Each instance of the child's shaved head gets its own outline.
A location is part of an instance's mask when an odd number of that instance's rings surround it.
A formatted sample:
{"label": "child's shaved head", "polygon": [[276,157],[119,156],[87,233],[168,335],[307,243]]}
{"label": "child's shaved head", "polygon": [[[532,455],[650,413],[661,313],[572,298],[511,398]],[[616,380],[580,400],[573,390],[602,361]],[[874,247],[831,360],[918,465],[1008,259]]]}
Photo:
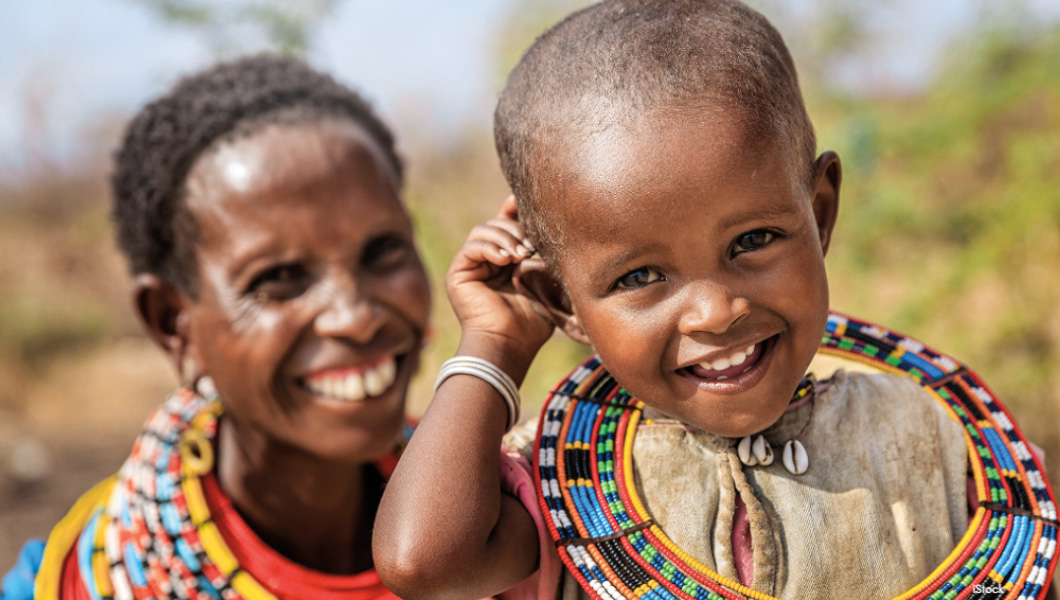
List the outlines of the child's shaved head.
{"label": "child's shaved head", "polygon": [[495,113],[495,140],[503,171],[518,201],[519,213],[530,239],[548,260],[555,246],[563,243],[558,231],[542,217],[538,195],[548,186],[548,160],[556,148],[617,124],[626,124],[660,108],[703,105],[733,109],[732,116],[745,121],[745,128],[788,154],[795,170],[809,186],[813,175],[816,140],[800,93],[794,64],[780,35],[763,16],[735,0],[604,0],[569,16],[538,38],[509,76]]}

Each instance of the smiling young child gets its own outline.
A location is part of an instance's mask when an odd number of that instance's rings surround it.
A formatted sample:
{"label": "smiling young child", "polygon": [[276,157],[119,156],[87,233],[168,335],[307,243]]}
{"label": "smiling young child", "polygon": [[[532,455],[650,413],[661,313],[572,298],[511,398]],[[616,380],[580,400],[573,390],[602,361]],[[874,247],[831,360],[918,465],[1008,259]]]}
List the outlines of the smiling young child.
{"label": "smiling young child", "polygon": [[[840,160],[830,151],[819,155],[789,54],[779,35],[761,15],[732,0],[604,0],[568,17],[538,39],[509,77],[496,111],[496,147],[516,200],[507,200],[497,218],[473,230],[448,272],[447,290],[464,332],[456,357],[442,368],[436,395],[383,498],[375,532],[376,561],[383,579],[404,598],[471,598],[503,590],[539,568],[539,598],[892,598],[908,591],[950,597],[978,585],[1036,597],[1046,589],[1053,568],[1056,526],[1052,494],[1004,411],[970,372],[908,338],[830,313],[824,259],[835,223],[841,179]],[[597,354],[555,387],[542,415],[532,456],[535,493],[514,460],[496,450],[518,410],[515,388],[555,325]],[[841,369],[823,351],[852,356],[870,372]],[[994,501],[969,513],[969,448],[973,448],[973,500]],[[975,444],[1009,435],[995,455]],[[999,502],[1001,487],[1029,501]],[[1005,484],[983,483],[1000,465]]]}
{"label": "smiling young child", "polygon": [[[395,600],[374,571],[370,548],[372,522],[383,485],[410,431],[404,413],[407,390],[424,341],[430,305],[428,281],[414,243],[411,221],[401,199],[403,169],[391,133],[359,95],[297,59],[264,55],[220,64],[189,77],[140,111],[130,124],[116,158],[113,185],[118,239],[134,277],[133,303],[147,331],[180,374],[182,386],[149,418],[121,470],[83,496],[49,536],[35,583],[36,600],[180,598],[314,600]],[[4,598],[33,598],[29,581],[37,561],[32,558],[5,583]]]}

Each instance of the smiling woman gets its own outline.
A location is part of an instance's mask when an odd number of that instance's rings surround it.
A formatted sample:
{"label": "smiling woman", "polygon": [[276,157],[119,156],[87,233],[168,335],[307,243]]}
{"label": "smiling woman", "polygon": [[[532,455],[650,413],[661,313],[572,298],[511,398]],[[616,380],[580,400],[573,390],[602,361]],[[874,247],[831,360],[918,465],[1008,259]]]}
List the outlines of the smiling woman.
{"label": "smiling woman", "polygon": [[[230,428],[235,435],[222,437],[223,448],[232,445],[235,456],[265,452],[274,441],[342,462],[366,462],[388,451],[392,442],[378,432],[397,432],[402,421],[404,395],[425,330],[429,301],[425,275],[413,244],[411,225],[399,198],[396,175],[370,137],[353,122],[331,119],[319,123],[270,125],[251,136],[230,142],[202,157],[188,175],[186,203],[198,226],[198,298],[187,307],[189,352],[197,365],[206,364],[231,416],[222,422],[222,433]],[[235,164],[249,177],[233,181],[230,175]],[[333,494],[335,481],[324,480]]]}
{"label": "smiling woman", "polygon": [[404,418],[406,395],[424,339],[430,305],[428,284],[401,196],[402,167],[389,132],[357,94],[293,59],[264,56],[223,64],[181,81],[170,93],[143,109],[130,125],[117,160],[114,185],[119,240],[132,268],[136,308],[147,331],[169,358],[185,384],[149,418],[120,472],[84,495],[48,538],[34,588],[37,599],[174,597],[395,599],[375,574],[370,548],[373,518],[383,486],[411,429]]}

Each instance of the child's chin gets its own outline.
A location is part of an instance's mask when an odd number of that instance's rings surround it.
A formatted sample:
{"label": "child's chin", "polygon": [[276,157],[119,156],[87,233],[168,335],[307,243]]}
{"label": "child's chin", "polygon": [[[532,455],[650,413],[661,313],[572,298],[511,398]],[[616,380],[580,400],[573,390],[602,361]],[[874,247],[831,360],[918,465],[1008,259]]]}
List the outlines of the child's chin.
{"label": "child's chin", "polygon": [[680,419],[685,423],[712,434],[730,438],[741,438],[761,432],[776,423],[784,413],[785,406],[767,407],[748,413],[731,414],[728,418],[720,419],[715,411],[712,415],[690,415],[685,419]]}
{"label": "child's chin", "polygon": [[758,433],[768,428],[773,423],[766,423],[764,424],[746,427],[722,428],[720,429],[716,427],[708,428],[701,428],[708,432],[718,436],[737,439]]}

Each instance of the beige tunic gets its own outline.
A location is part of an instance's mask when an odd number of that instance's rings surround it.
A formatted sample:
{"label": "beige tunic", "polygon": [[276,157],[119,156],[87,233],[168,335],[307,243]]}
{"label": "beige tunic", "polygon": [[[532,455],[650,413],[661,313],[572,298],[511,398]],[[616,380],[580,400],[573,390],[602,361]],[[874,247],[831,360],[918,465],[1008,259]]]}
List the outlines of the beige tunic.
{"label": "beige tunic", "polygon": [[[640,426],[633,448],[635,483],[648,511],[671,539],[702,564],[733,580],[737,580],[731,544],[736,492],[745,500],[751,529],[755,590],[784,599],[892,598],[915,586],[948,556],[967,528],[966,446],[962,427],[916,382],[896,375],[835,372],[832,384],[812,403],[790,411],[764,433],[777,457],[770,467],[741,465],[733,440],[696,430],[667,419]],[[780,456],[784,443],[800,432],[811,465],[806,473],[794,477],[783,466]],[[588,598],[565,570],[557,597],[566,600]]]}

